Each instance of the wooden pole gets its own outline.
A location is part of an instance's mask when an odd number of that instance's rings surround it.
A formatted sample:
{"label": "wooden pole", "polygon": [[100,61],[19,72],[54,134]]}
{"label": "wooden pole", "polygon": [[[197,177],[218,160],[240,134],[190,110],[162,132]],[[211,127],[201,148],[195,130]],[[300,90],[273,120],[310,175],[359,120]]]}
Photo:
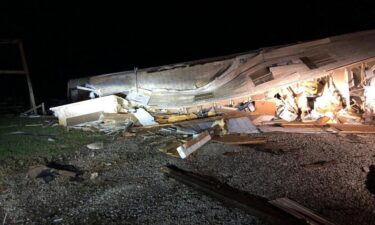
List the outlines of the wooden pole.
{"label": "wooden pole", "polygon": [[32,110],[33,108],[34,114],[37,114],[37,112],[34,95],[31,80],[30,78],[28,66],[26,61],[26,57],[25,57],[23,45],[21,41],[18,41],[18,46],[20,51],[22,63],[23,69],[25,73],[28,86],[30,99],[31,106]]}

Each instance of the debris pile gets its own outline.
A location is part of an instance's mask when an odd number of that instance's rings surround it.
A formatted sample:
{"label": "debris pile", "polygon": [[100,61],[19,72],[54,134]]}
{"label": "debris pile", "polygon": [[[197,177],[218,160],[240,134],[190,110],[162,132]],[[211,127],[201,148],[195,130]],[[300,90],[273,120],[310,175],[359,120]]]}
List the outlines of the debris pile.
{"label": "debris pile", "polygon": [[[196,97],[198,104],[187,107],[164,107],[152,104],[151,92],[141,89],[137,89],[106,96],[106,94],[88,84],[79,90],[91,91],[91,99],[57,107],[51,109],[59,120],[59,124],[72,129],[78,129],[90,131],[99,131],[112,136],[132,137],[138,135],[144,135],[161,134],[165,136],[177,136],[158,149],[168,154],[186,158],[209,141],[230,144],[264,144],[267,140],[258,134],[268,132],[321,133],[327,132],[336,133],[375,133],[374,121],[375,109],[375,61],[335,69],[328,73],[306,80],[296,81],[283,85],[274,86],[265,92],[253,94],[249,93],[248,97],[239,97],[235,99],[206,101],[199,105],[200,98],[212,98],[209,94]],[[271,67],[273,72],[282,70],[285,66]],[[169,96],[165,93],[164,97],[167,102]],[[288,65],[284,68],[292,68],[294,64]]]}

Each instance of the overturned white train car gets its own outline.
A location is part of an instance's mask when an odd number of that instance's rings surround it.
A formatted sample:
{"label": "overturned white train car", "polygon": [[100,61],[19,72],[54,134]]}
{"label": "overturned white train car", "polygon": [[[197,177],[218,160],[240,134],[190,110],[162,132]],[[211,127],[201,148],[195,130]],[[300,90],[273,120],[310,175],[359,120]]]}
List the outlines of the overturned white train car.
{"label": "overturned white train car", "polygon": [[350,96],[360,95],[374,75],[375,53],[375,30],[337,36],[306,42],[282,46],[269,47],[250,52],[218,58],[214,58],[170,65],[122,72],[89,77],[68,81],[68,96],[74,101],[82,100],[91,96],[105,96],[115,94],[131,95],[135,94],[145,106],[157,109],[175,109],[187,111],[210,105],[221,105],[238,101],[242,102],[250,99],[261,100],[274,95],[275,90],[300,82],[330,76],[334,78],[335,83],[347,105],[350,106]]}

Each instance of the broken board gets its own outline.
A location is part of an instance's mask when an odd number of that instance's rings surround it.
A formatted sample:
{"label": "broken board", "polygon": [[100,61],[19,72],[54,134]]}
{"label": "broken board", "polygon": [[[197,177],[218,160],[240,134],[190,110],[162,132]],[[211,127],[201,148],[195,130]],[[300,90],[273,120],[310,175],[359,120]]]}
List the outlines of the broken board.
{"label": "broken board", "polygon": [[343,124],[333,124],[329,125],[339,130],[341,134],[342,133],[363,133],[374,134],[375,132],[375,126],[369,125],[361,125]]}
{"label": "broken board", "polygon": [[177,150],[181,158],[185,158],[195,151],[201,147],[210,140],[211,140],[211,138],[210,134],[207,131],[200,133],[198,136],[190,140],[181,146],[178,147]]}

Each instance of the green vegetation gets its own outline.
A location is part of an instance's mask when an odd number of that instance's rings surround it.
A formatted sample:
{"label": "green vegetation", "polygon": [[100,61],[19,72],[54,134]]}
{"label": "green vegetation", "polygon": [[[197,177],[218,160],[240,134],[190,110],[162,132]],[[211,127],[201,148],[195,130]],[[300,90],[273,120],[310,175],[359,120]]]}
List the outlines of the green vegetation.
{"label": "green vegetation", "polygon": [[[18,159],[27,159],[37,157],[42,157],[55,155],[62,152],[73,151],[91,142],[104,141],[109,138],[99,133],[73,130],[67,131],[66,127],[58,126],[47,126],[58,122],[54,117],[32,118],[23,118],[15,117],[13,118],[0,118],[0,160],[6,160],[7,158]],[[12,134],[12,132],[26,132],[22,134]],[[49,141],[50,138],[56,141]]]}

